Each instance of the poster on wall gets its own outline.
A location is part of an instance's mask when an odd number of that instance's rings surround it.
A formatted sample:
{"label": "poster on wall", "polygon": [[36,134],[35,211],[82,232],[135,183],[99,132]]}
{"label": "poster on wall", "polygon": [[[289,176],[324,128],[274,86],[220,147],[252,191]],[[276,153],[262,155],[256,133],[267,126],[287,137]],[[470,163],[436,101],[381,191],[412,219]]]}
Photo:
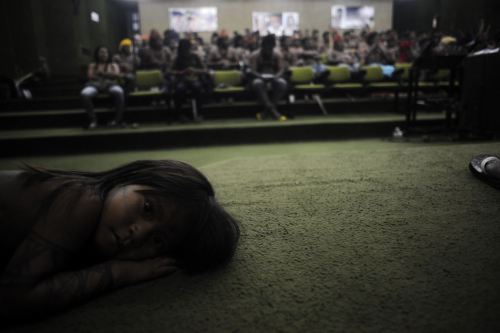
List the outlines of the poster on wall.
{"label": "poster on wall", "polygon": [[368,27],[370,28],[374,28],[374,23],[375,11],[374,7],[368,6],[349,6],[337,5],[331,7],[331,27],[339,29],[360,29]]}
{"label": "poster on wall", "polygon": [[217,7],[200,7],[196,8],[169,8],[170,28],[178,32],[212,32],[218,30],[218,24]]}
{"label": "poster on wall", "polygon": [[285,35],[289,36],[293,34],[293,32],[299,29],[299,14],[296,12],[252,12],[252,25],[253,31],[259,31],[260,35],[275,34],[276,36],[280,36]]}

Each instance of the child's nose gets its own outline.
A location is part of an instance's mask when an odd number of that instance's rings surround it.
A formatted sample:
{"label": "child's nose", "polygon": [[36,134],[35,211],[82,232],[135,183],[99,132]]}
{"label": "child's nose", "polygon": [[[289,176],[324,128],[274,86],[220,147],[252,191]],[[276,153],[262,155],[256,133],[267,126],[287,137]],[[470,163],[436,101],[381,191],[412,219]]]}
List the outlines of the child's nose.
{"label": "child's nose", "polygon": [[150,234],[154,227],[152,223],[150,223],[143,221],[139,221],[130,225],[129,230],[129,234],[131,239],[135,242],[145,239]]}

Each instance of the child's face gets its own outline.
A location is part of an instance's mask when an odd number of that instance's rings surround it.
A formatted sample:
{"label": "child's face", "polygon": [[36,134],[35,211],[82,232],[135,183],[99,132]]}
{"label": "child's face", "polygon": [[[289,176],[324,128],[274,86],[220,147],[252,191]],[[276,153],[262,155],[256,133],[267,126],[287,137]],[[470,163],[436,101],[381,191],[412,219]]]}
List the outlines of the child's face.
{"label": "child's face", "polygon": [[99,254],[107,258],[138,260],[155,257],[163,254],[167,254],[178,245],[186,230],[187,223],[183,223],[182,213],[166,198],[142,191],[152,190],[150,187],[138,185],[128,185],[111,190],[104,203],[100,222],[94,237],[94,242]]}

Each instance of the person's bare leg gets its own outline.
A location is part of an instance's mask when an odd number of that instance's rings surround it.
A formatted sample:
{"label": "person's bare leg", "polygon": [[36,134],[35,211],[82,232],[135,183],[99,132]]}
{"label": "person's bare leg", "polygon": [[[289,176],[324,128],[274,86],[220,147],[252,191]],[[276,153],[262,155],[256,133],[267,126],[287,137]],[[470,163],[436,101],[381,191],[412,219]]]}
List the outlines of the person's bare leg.
{"label": "person's bare leg", "polygon": [[266,109],[270,109],[274,107],[268,95],[266,83],[261,79],[256,79],[252,82],[251,86],[259,101]]}
{"label": "person's bare leg", "polygon": [[114,85],[110,87],[109,91],[108,91],[111,96],[113,96],[115,108],[115,117],[113,122],[117,125],[118,125],[123,122],[124,102],[124,92],[122,88],[118,85]]}
{"label": "person's bare leg", "polygon": [[97,89],[96,88],[91,86],[86,86],[81,92],[81,96],[83,104],[87,112],[89,119],[89,125],[87,126],[89,129],[93,129],[97,127],[97,118],[94,111],[94,106],[92,100],[98,93]]}

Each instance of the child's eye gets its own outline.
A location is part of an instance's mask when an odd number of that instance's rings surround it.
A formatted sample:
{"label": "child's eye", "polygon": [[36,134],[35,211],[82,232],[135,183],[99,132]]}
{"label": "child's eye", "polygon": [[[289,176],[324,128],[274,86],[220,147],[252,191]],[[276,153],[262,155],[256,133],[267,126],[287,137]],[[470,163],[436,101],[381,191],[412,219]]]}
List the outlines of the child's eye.
{"label": "child's eye", "polygon": [[146,199],[145,199],[143,203],[143,213],[145,216],[149,218],[153,217],[154,211],[154,207],[152,202]]}

